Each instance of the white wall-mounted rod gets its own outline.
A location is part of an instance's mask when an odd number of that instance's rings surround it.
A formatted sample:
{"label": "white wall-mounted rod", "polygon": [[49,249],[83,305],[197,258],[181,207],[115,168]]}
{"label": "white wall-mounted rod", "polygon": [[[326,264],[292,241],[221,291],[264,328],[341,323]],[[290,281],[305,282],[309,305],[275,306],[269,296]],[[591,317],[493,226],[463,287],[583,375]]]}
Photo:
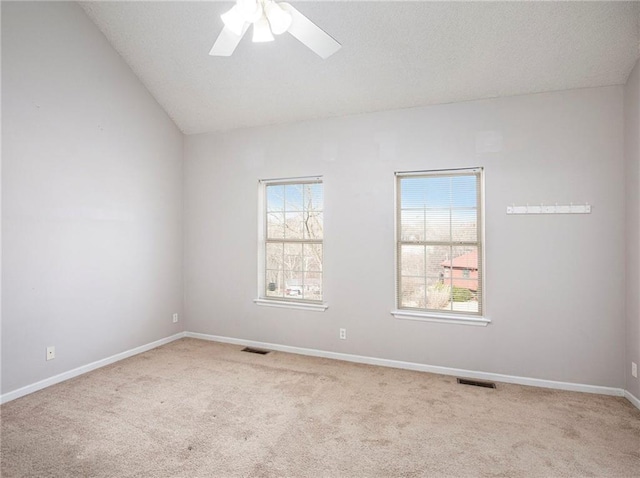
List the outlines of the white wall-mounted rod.
{"label": "white wall-mounted rod", "polygon": [[581,204],[557,205],[559,204],[551,205],[546,205],[542,204],[536,205],[515,206],[517,205],[507,206],[506,211],[507,214],[587,214],[591,213],[591,205],[587,203]]}

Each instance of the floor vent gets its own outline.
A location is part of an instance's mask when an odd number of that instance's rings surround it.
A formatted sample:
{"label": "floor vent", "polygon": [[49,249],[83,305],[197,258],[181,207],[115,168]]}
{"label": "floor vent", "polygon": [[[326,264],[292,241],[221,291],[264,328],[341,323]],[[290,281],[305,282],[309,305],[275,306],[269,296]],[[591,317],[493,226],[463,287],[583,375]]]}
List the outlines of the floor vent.
{"label": "floor vent", "polygon": [[252,353],[254,354],[265,355],[271,352],[267,350],[265,350],[249,347],[246,347],[240,351],[245,352]]}
{"label": "floor vent", "polygon": [[496,388],[496,384],[494,382],[490,382],[477,380],[458,378],[457,377],[457,381],[459,384],[468,385],[486,388],[490,388],[494,389]]}

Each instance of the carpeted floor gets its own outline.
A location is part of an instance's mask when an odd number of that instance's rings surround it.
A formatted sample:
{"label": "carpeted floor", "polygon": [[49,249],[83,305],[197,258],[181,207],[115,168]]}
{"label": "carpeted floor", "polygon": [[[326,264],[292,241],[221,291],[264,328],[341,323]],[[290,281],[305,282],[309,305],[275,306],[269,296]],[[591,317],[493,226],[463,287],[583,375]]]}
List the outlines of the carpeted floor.
{"label": "carpeted floor", "polygon": [[625,477],[640,476],[640,411],[621,398],[500,384],[496,390],[460,385],[451,377],[272,352],[265,356],[240,352],[242,347],[189,339],[183,339],[16,400],[1,406],[1,477],[19,477],[389,477],[488,476],[513,477]]}

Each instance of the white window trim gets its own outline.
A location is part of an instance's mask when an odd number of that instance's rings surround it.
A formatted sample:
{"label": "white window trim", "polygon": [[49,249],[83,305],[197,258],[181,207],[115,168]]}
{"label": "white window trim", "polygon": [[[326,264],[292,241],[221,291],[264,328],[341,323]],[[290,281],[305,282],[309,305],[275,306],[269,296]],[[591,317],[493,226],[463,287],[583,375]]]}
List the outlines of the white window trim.
{"label": "white window trim", "polygon": [[[462,313],[439,313],[435,311],[428,311],[405,309],[395,309],[390,312],[396,319],[438,323],[478,326],[486,326],[492,322],[486,315],[487,308],[486,297],[486,266],[485,253],[486,249],[485,234],[485,176],[483,167],[474,167],[476,168],[445,169],[441,171],[465,171],[474,172],[481,171],[480,177],[481,189],[480,200],[481,218],[482,268],[481,272],[483,315],[469,315]],[[405,176],[422,175],[429,171],[397,171],[394,175],[394,216],[394,266],[395,274],[394,287],[395,291],[394,296],[396,308],[399,302],[397,284],[398,264],[398,256],[397,252],[398,242],[398,190],[397,175]]]}
{"label": "white window trim", "polygon": [[446,323],[462,325],[485,326],[491,323],[491,320],[482,316],[472,316],[456,314],[440,314],[428,312],[415,312],[407,310],[394,310],[390,313],[397,319],[410,320],[439,323]]}
{"label": "white window trim", "polygon": [[[288,178],[267,179],[259,180],[258,209],[258,271],[257,298],[253,300],[256,305],[270,307],[323,312],[329,307],[325,301],[319,302],[291,301],[276,297],[273,298],[266,297],[264,293],[265,287],[265,245],[266,233],[265,190],[267,185],[292,183],[314,181],[320,181],[324,184],[323,178],[320,174],[316,176],[311,176]],[[324,247],[323,249],[323,299],[324,297]]]}
{"label": "white window trim", "polygon": [[258,298],[253,300],[256,305],[262,306],[293,309],[314,311],[323,312],[328,308],[328,304],[323,302],[324,303],[316,303],[294,302],[268,298]]}

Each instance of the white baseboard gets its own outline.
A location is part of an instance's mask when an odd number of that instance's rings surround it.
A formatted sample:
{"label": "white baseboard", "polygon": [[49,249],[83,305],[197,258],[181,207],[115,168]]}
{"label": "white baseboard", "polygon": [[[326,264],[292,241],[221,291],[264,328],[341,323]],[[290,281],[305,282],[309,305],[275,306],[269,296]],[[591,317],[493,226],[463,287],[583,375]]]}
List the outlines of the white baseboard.
{"label": "white baseboard", "polygon": [[507,375],[422,364],[333,352],[275,344],[190,332],[185,332],[186,337],[260,348],[303,355],[327,358],[372,365],[426,372],[470,378],[538,387],[581,392],[615,396],[627,396],[624,389],[618,388],[563,382]]}
{"label": "white baseboard", "polygon": [[0,395],[0,404],[13,400],[53,385],[116,362],[147,351],[185,337],[185,331],[177,334],[158,340],[100,360],[91,363],[40,381],[35,383],[4,394]]}
{"label": "white baseboard", "polygon": [[617,388],[554,381],[445,367],[385,359],[283,345],[190,332],[183,332],[155,341],[57,375],[7,393],[0,395],[0,404],[5,403],[53,385],[116,362],[147,351],[185,337],[238,345],[255,347],[303,355],[341,360],[351,362],[395,368],[471,378],[538,387],[625,397],[636,407],[640,410],[640,400],[628,391]]}
{"label": "white baseboard", "polygon": [[630,392],[626,390],[624,392],[624,397],[632,403],[636,408],[640,409],[640,399],[636,397]]}

